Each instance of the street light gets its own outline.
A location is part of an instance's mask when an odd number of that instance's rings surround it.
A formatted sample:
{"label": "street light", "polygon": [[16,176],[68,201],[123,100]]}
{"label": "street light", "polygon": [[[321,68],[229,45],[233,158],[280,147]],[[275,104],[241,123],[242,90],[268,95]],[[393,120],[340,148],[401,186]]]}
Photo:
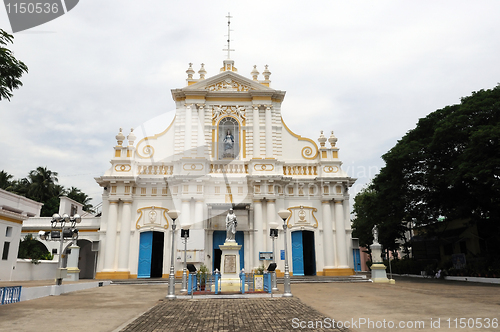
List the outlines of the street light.
{"label": "street light", "polygon": [[[275,240],[278,236],[278,231],[277,226],[278,228],[278,223],[274,222],[270,222],[272,223],[269,223],[270,231],[270,236],[272,239],[272,254],[273,252],[272,259],[272,263],[276,263],[275,252]],[[277,284],[276,272],[275,269],[272,273],[272,291],[278,291]]]}
{"label": "street light", "polygon": [[283,221],[284,239],[285,262],[284,283],[284,290],[283,297],[291,297],[293,296],[291,292],[290,282],[290,278],[288,262],[287,245],[287,233],[286,231],[288,227],[287,225],[287,221],[286,220],[290,217],[291,213],[289,210],[279,210],[278,214]]}
{"label": "street light", "polygon": [[171,256],[171,261],[169,277],[169,285],[168,294],[166,298],[170,300],[174,300],[176,298],[175,293],[175,286],[174,265],[174,250],[175,232],[176,226],[175,221],[178,217],[180,213],[177,211],[173,210],[169,210],[167,213],[172,220],[172,238],[171,243],[172,241]]}
{"label": "street light", "polygon": [[[51,224],[52,228],[59,228],[60,247],[59,254],[58,271],[56,277],[56,285],[62,285],[62,279],[64,278],[63,271],[63,264],[62,259],[64,243],[64,231],[68,232],[74,236],[74,234],[78,235],[78,231],[76,228],[76,224],[81,222],[81,217],[77,214],[71,217],[67,214],[60,215],[56,213],[52,217]],[[66,222],[70,224],[70,226],[66,226]],[[46,236],[46,234],[43,235]]]}
{"label": "street light", "polygon": [[182,279],[182,287],[181,292],[187,292],[187,245],[187,241],[189,237],[189,229],[191,225],[184,225],[182,226],[181,227],[181,238],[184,238],[184,245],[185,243],[184,250],[184,263]]}

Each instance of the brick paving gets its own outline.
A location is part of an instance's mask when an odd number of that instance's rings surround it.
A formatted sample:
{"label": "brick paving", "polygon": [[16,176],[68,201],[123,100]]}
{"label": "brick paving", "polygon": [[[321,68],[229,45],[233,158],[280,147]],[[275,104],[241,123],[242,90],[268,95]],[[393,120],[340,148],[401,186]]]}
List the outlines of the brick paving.
{"label": "brick paving", "polygon": [[261,298],[229,299],[177,299],[172,301],[164,300],[139,317],[120,332],[128,332],[181,331],[225,331],[229,332],[264,331],[338,331],[347,332],[349,329],[340,329],[327,325],[316,328],[298,328],[298,324],[293,324],[293,319],[297,318],[305,324],[320,322],[331,322],[332,317],[327,317],[306,304],[302,303],[300,299],[294,298]]}

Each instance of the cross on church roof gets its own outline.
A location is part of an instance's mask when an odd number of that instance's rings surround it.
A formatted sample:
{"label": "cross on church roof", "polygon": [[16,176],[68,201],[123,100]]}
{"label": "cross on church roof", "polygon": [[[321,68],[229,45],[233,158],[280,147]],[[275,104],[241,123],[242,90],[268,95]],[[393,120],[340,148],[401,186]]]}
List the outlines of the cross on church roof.
{"label": "cross on church roof", "polygon": [[227,48],[225,49],[223,49],[223,51],[227,51],[227,59],[230,59],[230,52],[235,50],[230,48],[230,40],[231,42],[230,36],[230,32],[232,31],[230,28],[230,19],[233,17],[229,15],[231,14],[229,12],[227,17],[226,15],[226,18],[228,18],[228,26],[227,43]]}

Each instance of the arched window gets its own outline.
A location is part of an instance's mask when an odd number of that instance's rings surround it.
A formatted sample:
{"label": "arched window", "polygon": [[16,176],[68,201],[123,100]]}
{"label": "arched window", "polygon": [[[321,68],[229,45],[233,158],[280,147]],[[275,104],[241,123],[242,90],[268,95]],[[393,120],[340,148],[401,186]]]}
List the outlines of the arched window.
{"label": "arched window", "polygon": [[237,120],[232,117],[228,116],[222,119],[219,123],[218,132],[218,159],[234,159],[238,158],[239,152],[239,124]]}

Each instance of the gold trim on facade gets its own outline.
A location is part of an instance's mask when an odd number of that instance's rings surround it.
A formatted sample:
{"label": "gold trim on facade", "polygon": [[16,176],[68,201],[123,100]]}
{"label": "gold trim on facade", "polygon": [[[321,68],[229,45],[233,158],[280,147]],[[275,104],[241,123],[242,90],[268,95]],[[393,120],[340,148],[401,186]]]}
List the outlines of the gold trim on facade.
{"label": "gold trim on facade", "polygon": [[[285,123],[282,117],[281,116],[281,121],[287,132],[300,141],[306,141],[312,143],[316,150],[316,152],[313,157],[308,157],[313,153],[313,149],[310,147],[305,147],[302,150],[302,157],[306,159],[311,160],[316,159],[319,153],[319,150],[317,144],[311,139],[303,137],[292,132]],[[307,148],[311,149],[310,150],[305,152],[306,156],[304,154],[304,150]]]}
{"label": "gold trim on facade", "polygon": [[174,118],[168,127],[162,132],[158,134],[152,135],[154,136],[145,137],[138,142],[136,146],[137,148],[136,152],[139,157],[143,159],[147,159],[151,158],[154,154],[154,148],[150,145],[146,145],[143,149],[143,153],[147,154],[151,152],[145,150],[149,147],[153,149],[152,153],[148,156],[142,156],[139,152],[139,145],[145,141],[147,142],[147,141],[155,139],[155,140],[160,137],[164,135],[168,132],[175,122],[176,118],[176,116],[174,116]]}
{"label": "gold trim on facade", "polygon": [[[143,216],[143,210],[151,209],[155,209],[161,210],[166,223],[163,227],[164,229],[168,229],[169,225],[169,220],[167,216],[167,211],[168,213],[169,209],[161,207],[151,206],[147,207],[144,207],[137,210],[137,213],[141,213],[140,214],[136,222],[136,229],[140,229],[146,227],[151,227],[151,225],[156,225],[156,223],[151,223],[145,224],[141,227],[139,224],[139,222]],[[161,227],[161,220],[158,226]]]}

